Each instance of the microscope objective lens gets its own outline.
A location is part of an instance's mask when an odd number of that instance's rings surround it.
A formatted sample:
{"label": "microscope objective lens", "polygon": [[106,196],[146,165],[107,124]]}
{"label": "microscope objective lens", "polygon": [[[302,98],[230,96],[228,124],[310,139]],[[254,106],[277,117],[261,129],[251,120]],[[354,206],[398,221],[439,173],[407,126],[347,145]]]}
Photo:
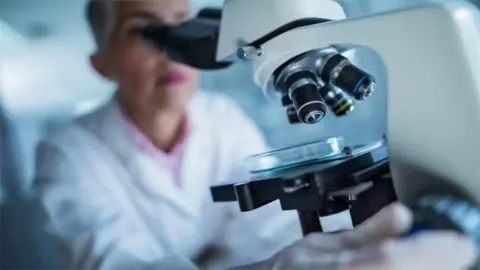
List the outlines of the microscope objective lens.
{"label": "microscope objective lens", "polygon": [[314,111],[312,111],[305,116],[305,122],[309,124],[314,124],[320,121],[325,115],[323,112],[316,110]]}
{"label": "microscope objective lens", "polygon": [[358,90],[360,91],[358,92],[363,93],[363,94],[361,99],[365,99],[372,95],[375,91],[376,84],[375,81],[370,80],[368,83],[369,84],[362,84],[360,87],[362,88]]}
{"label": "microscope objective lens", "polygon": [[327,107],[323,102],[316,86],[309,85],[305,85],[292,93],[292,99],[299,118],[303,122],[307,124],[313,124],[319,122],[325,116]]}
{"label": "microscope objective lens", "polygon": [[294,107],[293,106],[291,107],[287,107],[286,111],[287,117],[288,120],[290,124],[295,124],[302,123],[299,118],[297,113]]}
{"label": "microscope objective lens", "polygon": [[301,122],[308,124],[314,124],[320,122],[325,117],[327,108],[319,92],[316,74],[309,71],[299,71],[289,76],[286,81],[290,99],[292,100],[294,107]]}
{"label": "microscope objective lens", "polygon": [[328,60],[320,72],[321,76],[324,81],[329,82],[352,96],[357,100],[364,100],[373,94],[376,86],[374,77],[354,65],[345,57],[340,54],[337,54]]}
{"label": "microscope objective lens", "polygon": [[320,94],[325,102],[332,112],[337,116],[341,116],[345,115],[350,112],[354,110],[354,100],[347,94],[339,89],[335,88],[330,85],[326,85],[320,89]]}

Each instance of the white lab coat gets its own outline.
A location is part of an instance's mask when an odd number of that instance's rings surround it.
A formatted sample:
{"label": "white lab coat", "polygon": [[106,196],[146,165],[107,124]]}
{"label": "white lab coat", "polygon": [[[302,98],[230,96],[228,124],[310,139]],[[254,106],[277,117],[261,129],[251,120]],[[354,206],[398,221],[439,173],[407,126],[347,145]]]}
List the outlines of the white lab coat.
{"label": "white lab coat", "polygon": [[39,145],[37,152],[37,169],[35,188],[46,215],[50,232],[61,239],[68,251],[69,259],[75,269],[178,269],[183,261],[193,260],[206,246],[216,245],[222,248],[223,255],[204,268],[224,269],[228,266],[250,263],[266,258],[302,236],[295,211],[282,212],[278,204],[272,204],[252,212],[240,213],[236,203],[212,203],[209,187],[215,184],[249,179],[242,165],[245,157],[267,150],[264,141],[252,122],[227,98],[199,92],[190,105],[189,110],[192,131],[185,148],[180,178],[181,188],[175,185],[171,172],[139,149],[124,130],[116,103],[112,102],[94,113],[78,120],[64,130],[47,139]]}

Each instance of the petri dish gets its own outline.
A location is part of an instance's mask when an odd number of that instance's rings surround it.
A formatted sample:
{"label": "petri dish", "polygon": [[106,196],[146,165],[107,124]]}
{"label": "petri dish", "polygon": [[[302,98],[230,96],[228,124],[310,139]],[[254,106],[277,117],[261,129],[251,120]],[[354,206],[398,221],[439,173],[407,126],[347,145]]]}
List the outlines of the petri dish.
{"label": "petri dish", "polygon": [[314,163],[318,163],[324,161],[329,161],[333,158],[342,154],[345,144],[343,137],[329,137],[316,141],[263,153],[251,156],[246,159],[246,165],[250,173],[265,173],[278,171]]}

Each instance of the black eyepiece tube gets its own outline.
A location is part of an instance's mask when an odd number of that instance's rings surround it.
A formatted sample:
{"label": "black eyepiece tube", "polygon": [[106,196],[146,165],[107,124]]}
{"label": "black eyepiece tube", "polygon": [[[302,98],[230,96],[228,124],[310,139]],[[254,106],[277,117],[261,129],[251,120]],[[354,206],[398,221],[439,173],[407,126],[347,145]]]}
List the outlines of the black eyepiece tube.
{"label": "black eyepiece tube", "polygon": [[196,18],[176,26],[152,25],[145,27],[141,32],[142,38],[156,48],[169,56],[174,61],[202,70],[212,70],[226,68],[232,64],[228,62],[216,62],[216,55],[219,27],[219,21],[210,19],[200,18]]}
{"label": "black eyepiece tube", "polygon": [[167,40],[172,30],[172,26],[153,25],[149,25],[141,30],[141,34],[144,41],[146,41],[157,49],[163,51],[165,51],[167,46]]}
{"label": "black eyepiece tube", "polygon": [[222,15],[222,10],[219,8],[204,8],[198,13],[197,17],[201,18],[205,18],[212,19],[220,20]]}

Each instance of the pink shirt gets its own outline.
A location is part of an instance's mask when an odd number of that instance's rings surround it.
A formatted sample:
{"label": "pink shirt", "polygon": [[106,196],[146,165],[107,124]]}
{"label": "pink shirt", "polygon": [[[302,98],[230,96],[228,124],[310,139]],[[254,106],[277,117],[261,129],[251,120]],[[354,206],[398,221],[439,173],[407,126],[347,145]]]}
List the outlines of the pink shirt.
{"label": "pink shirt", "polygon": [[136,125],[133,123],[129,117],[122,113],[122,119],[124,123],[126,129],[129,134],[133,139],[140,150],[152,157],[159,165],[164,167],[171,171],[176,185],[180,185],[180,168],[182,160],[182,155],[186,142],[191,130],[190,126],[187,122],[183,136],[170,152],[167,152],[160,150],[154,146],[150,139],[145,136],[142,131],[138,129]]}

